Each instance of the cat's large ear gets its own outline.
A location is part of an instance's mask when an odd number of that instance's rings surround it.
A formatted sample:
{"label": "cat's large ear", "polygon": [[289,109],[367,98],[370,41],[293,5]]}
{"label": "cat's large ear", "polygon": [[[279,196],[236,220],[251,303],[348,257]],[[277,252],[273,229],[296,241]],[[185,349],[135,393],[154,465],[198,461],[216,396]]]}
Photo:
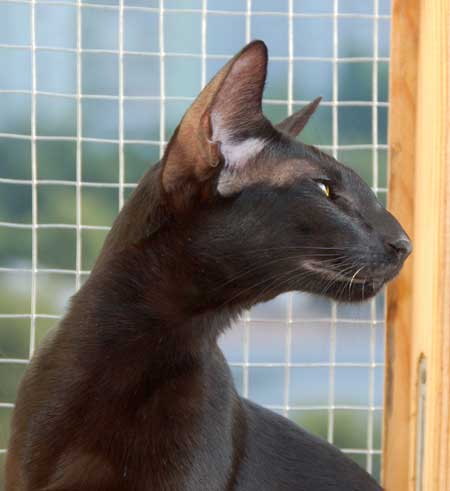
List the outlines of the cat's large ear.
{"label": "cat's large ear", "polygon": [[262,41],[255,41],[249,44],[226,64],[203,90],[185,114],[168,145],[163,158],[162,179],[163,189],[168,193],[177,193],[192,194],[219,173],[222,167],[242,166],[263,148],[264,142],[260,130],[271,124],[262,115],[262,97],[267,68],[267,48]]}
{"label": "cat's large ear", "polygon": [[276,128],[294,138],[301,132],[308,122],[311,116],[313,115],[322,99],[322,97],[318,97],[311,102],[295,113],[294,113],[276,125]]}

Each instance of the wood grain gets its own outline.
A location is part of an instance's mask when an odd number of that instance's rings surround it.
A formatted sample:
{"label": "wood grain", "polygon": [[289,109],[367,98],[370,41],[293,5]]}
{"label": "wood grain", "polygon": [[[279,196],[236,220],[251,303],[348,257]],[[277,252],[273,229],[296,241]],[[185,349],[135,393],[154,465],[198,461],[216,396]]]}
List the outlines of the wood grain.
{"label": "wood grain", "polygon": [[[389,133],[389,183],[388,206],[391,211],[400,221],[409,235],[414,238],[414,192],[417,91],[419,0],[393,0],[392,11]],[[385,405],[384,421],[382,481],[388,491],[399,491],[407,489],[409,471],[410,425],[410,387],[412,303],[412,259],[410,258],[396,281],[389,285],[387,293],[386,348]]]}
{"label": "wood grain", "polygon": [[[390,142],[390,207],[412,235],[414,247],[411,263],[396,283],[388,289],[386,400],[383,473],[385,486],[388,491],[422,489],[426,491],[446,491],[450,490],[449,412],[450,390],[450,267],[449,262],[450,242],[449,99],[449,40],[450,0],[394,0],[393,4]],[[423,356],[427,362],[424,440],[423,483],[416,483],[418,462],[416,458],[418,381],[418,363]]]}
{"label": "wood grain", "polygon": [[[447,253],[448,213],[448,163],[448,115],[449,111],[448,88],[450,0],[445,0],[422,1],[420,28],[417,129],[415,201],[414,225],[415,233],[413,324],[413,365],[422,352],[427,359],[427,392],[425,430],[425,453],[422,489],[433,491],[448,491],[449,465],[445,450],[450,435],[448,431],[448,398],[450,386],[450,372],[445,369],[450,348],[448,337],[450,326],[445,308],[448,292],[450,276],[446,278],[448,261]],[[411,392],[411,401],[416,401],[415,385]],[[416,474],[413,467],[411,478],[414,483]],[[415,425],[410,430],[415,439]]]}

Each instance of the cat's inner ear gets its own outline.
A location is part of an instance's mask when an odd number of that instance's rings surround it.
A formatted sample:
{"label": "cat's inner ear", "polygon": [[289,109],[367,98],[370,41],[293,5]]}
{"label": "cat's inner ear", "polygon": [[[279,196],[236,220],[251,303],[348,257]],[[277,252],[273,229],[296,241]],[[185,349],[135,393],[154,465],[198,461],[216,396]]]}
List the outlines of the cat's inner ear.
{"label": "cat's inner ear", "polygon": [[264,131],[269,124],[262,114],[262,102],[263,90],[267,72],[267,53],[264,44],[258,44],[250,51],[237,59],[214,99],[210,112],[212,132],[212,141],[218,144],[226,168],[239,168],[258,154],[265,145]]}
{"label": "cat's inner ear", "polygon": [[298,111],[294,113],[276,125],[275,127],[279,130],[285,133],[294,138],[299,135],[306,125],[313,114],[316,110],[322,99],[322,97],[318,97]]}
{"label": "cat's inner ear", "polygon": [[262,41],[254,41],[248,45],[222,68],[205,88],[187,111],[169,143],[163,158],[162,183],[165,190],[169,193],[179,190],[194,192],[196,187],[208,182],[218,175],[224,166],[228,168],[241,167],[259,153],[265,145],[264,130],[271,126],[262,113],[262,96],[267,70],[267,49]]}

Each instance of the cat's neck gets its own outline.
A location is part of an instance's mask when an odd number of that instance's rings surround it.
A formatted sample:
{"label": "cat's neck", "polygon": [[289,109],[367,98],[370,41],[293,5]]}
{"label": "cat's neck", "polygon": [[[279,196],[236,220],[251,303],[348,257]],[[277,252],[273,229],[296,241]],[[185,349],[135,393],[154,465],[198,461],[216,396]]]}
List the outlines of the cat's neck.
{"label": "cat's neck", "polygon": [[[198,310],[197,297],[201,296],[192,273],[193,265],[188,257],[183,257],[182,270],[175,260],[181,254],[171,243],[171,252],[161,248],[155,243],[152,248],[138,246],[129,248],[122,254],[115,254],[95,268],[94,272],[72,301],[72,306],[64,322],[73,335],[84,341],[77,343],[89,363],[114,365],[119,368],[123,365],[133,365],[135,369],[150,370],[164,377],[166,373],[188,365],[202,364],[217,348],[217,338],[230,322],[232,315],[228,309]],[[83,342],[91,348],[83,346]]]}
{"label": "cat's neck", "polygon": [[[156,164],[147,173],[117,218],[90,277],[73,299],[70,310],[63,324],[69,326],[64,330],[82,334],[94,348],[95,354],[89,356],[105,360],[114,359],[116,364],[126,363],[132,360],[149,360],[139,362],[142,366],[151,362],[153,370],[162,373],[176,364],[191,363],[206,357],[217,349],[217,338],[239,312],[239,308],[227,306],[224,296],[216,295],[217,274],[206,262],[202,263],[195,248],[189,248],[191,239],[183,223],[169,223],[170,215],[165,209],[164,200],[159,183],[160,165]],[[82,346],[77,341],[73,346]]]}

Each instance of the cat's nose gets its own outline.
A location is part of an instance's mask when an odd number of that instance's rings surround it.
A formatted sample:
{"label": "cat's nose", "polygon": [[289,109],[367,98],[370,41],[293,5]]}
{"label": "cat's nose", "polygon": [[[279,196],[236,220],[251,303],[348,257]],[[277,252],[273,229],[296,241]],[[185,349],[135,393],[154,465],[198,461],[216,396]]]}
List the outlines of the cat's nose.
{"label": "cat's nose", "polygon": [[411,254],[412,250],[412,244],[409,238],[405,236],[401,236],[401,237],[393,239],[387,240],[387,244],[391,250],[393,250],[399,258],[399,259],[404,260]]}

